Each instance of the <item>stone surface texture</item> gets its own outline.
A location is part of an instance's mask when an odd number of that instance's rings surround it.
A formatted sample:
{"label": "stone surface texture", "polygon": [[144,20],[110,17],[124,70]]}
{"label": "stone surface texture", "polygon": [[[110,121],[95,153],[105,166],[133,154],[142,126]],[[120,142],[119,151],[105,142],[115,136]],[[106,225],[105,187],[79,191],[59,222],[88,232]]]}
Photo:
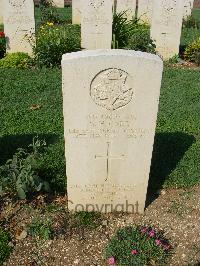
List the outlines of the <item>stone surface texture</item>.
{"label": "stone surface texture", "polygon": [[161,0],[153,2],[153,11],[151,27],[151,38],[155,41],[156,45],[156,49],[159,55],[165,60],[167,60],[172,57],[179,54],[179,50],[181,33],[183,16],[183,0]]}
{"label": "stone surface texture", "polygon": [[32,48],[31,43],[34,42],[35,25],[34,10],[34,5],[33,0],[4,0],[3,4],[4,6],[4,30],[6,38],[7,46],[7,53],[19,52],[23,52],[27,53],[31,55],[32,53]]}
{"label": "stone surface texture", "polygon": [[163,64],[158,56],[140,52],[121,50],[106,50],[85,51],[63,55],[62,64],[63,86],[63,103],[65,147],[67,184],[68,188],[69,210],[80,210],[108,212],[114,211],[143,212],[145,204],[156,124]]}
{"label": "stone surface texture", "polygon": [[113,0],[84,0],[82,7],[81,30],[81,44],[82,48],[90,50],[97,49],[104,49],[111,48],[112,36],[112,10]]}

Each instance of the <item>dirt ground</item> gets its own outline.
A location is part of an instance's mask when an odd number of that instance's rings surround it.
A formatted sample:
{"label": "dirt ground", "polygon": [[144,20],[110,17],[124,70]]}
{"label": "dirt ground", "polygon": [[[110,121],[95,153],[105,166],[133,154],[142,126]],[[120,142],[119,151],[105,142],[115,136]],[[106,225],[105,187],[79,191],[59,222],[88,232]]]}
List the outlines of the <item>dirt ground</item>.
{"label": "dirt ground", "polygon": [[[164,231],[166,236],[173,247],[173,252],[166,265],[196,266],[200,264],[200,186],[187,190],[180,189],[178,190],[162,190],[156,200],[149,205],[145,211],[144,215],[132,214],[112,214],[102,215],[99,228],[91,229],[82,227],[78,228],[71,226],[65,211],[66,203],[65,197],[61,197],[54,199],[54,203],[60,206],[60,210],[48,211],[47,204],[44,197],[40,196],[35,200],[28,203],[26,202],[14,203],[7,201],[3,204],[0,221],[12,234],[12,240],[10,244],[13,245],[13,251],[9,260],[4,264],[7,266],[34,266],[38,265],[59,266],[63,265],[68,266],[76,265],[85,266],[102,266],[107,264],[104,258],[104,247],[115,231],[119,228],[128,225],[142,224],[147,225],[152,225]],[[27,226],[34,217],[46,217],[49,216],[53,219],[54,235],[52,239],[44,240],[30,236],[26,231]]]}

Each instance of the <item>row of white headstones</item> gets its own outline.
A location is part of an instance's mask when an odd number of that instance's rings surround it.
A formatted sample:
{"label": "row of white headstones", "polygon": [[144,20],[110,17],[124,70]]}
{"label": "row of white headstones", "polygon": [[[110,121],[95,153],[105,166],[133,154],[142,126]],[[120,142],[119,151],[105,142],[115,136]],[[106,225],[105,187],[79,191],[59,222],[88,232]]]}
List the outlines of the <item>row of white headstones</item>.
{"label": "row of white headstones", "polygon": [[[161,58],[157,55],[127,50],[101,49],[89,50],[66,54],[62,57],[62,82],[65,147],[68,202],[69,209],[75,211],[92,211],[109,212],[120,211],[136,213],[144,212],[149,177],[158,108],[163,66]],[[90,42],[94,43],[97,49],[101,42],[101,48],[110,48],[112,17],[112,0],[84,0],[85,6],[82,12],[82,26],[83,42],[86,46]],[[157,33],[164,33],[167,47],[168,35],[176,38],[178,28],[181,24],[182,18],[182,0],[157,0],[157,9],[152,22],[157,28]],[[15,33],[18,26],[22,29],[30,30],[34,26],[33,11],[33,2],[29,0],[5,0],[5,32],[8,33],[8,24]],[[18,25],[23,22],[23,27]]]}
{"label": "row of white headstones", "polygon": [[[145,22],[151,25],[151,38],[155,41],[158,54],[164,59],[168,59],[179,53],[179,49],[182,23],[183,17],[190,15],[194,0],[164,0],[160,1],[154,0],[139,0],[138,5],[138,16]],[[116,5],[117,12],[126,11],[128,12],[126,14],[130,20],[136,13],[136,0],[109,0],[105,1],[101,0],[72,0],[72,20],[74,24],[81,24],[81,30],[82,48],[87,49],[98,49],[111,48],[112,36],[112,26],[113,6]],[[1,5],[4,3],[0,10],[3,10],[4,18],[4,30],[6,35],[7,45],[7,52],[15,52],[19,51],[32,53],[32,49],[29,36],[31,35],[33,41],[35,30],[34,7],[33,0],[0,0]],[[59,7],[59,0],[57,0],[57,4]]]}

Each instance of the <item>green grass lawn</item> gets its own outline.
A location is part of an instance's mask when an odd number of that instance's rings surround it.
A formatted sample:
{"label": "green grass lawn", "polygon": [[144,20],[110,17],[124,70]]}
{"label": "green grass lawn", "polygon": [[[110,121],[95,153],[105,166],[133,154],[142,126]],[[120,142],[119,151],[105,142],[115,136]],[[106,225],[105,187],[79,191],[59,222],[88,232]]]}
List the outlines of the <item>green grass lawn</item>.
{"label": "green grass lawn", "polygon": [[[51,182],[55,190],[62,190],[66,188],[64,148],[62,106],[61,83],[61,70],[57,69],[27,70],[1,70],[0,81],[0,108],[1,112],[0,135],[0,165],[3,165],[6,161],[12,157],[17,148],[22,147],[26,147],[32,142],[32,138],[36,135],[47,141],[48,147],[43,156],[40,173],[41,177],[48,178]],[[200,183],[200,104],[199,100],[200,90],[200,70],[190,70],[167,68],[165,69],[161,91],[160,105],[151,170],[150,187],[156,189],[162,186],[183,187],[187,187]],[[184,29],[182,36],[182,44],[184,45],[189,42],[195,37],[200,36],[200,30],[190,29]],[[63,20],[71,19],[71,8],[66,8],[57,10]],[[37,25],[40,21],[40,12],[37,7],[35,11]],[[194,10],[193,15],[200,20],[200,10]],[[29,110],[32,105],[38,105],[41,107],[37,110]]]}
{"label": "green grass lawn", "polygon": [[[181,46],[184,47],[191,42],[195,40],[199,37],[200,37],[200,29],[190,28],[183,28],[182,31],[181,42]],[[200,25],[200,9],[194,9],[193,8],[192,15]]]}
{"label": "green grass lawn", "polygon": [[200,22],[200,9],[193,9],[192,12],[193,17],[194,15],[194,18]]}
{"label": "green grass lawn", "polygon": [[[63,127],[61,86],[61,71],[57,69],[41,70],[1,70],[0,81],[0,103],[1,113],[0,136],[0,165],[5,163],[7,159],[11,158],[16,149],[20,147],[26,147],[31,143],[33,136],[37,135],[42,139],[46,139],[48,145],[48,149],[44,154],[44,158],[41,164],[41,176],[46,177],[52,180],[53,185],[56,190],[63,190],[65,187],[65,167],[64,150]],[[150,185],[157,189],[162,185],[177,187],[185,187],[194,185],[199,183],[200,179],[200,104],[199,100],[200,90],[200,71],[196,70],[189,70],[166,68],[164,73],[161,92],[160,104],[151,173]],[[38,105],[42,107],[38,110],[30,111],[31,105]]]}

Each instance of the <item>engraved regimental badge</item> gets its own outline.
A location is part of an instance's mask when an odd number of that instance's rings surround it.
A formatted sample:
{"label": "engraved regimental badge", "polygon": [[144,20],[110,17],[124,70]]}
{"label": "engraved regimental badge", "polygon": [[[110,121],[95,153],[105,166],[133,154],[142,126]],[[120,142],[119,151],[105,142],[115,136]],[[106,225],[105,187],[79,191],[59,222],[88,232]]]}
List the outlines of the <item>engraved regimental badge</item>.
{"label": "engraved regimental badge", "polygon": [[14,7],[18,8],[22,7],[26,0],[9,0],[9,3]]}
{"label": "engraved regimental badge", "polygon": [[104,5],[105,1],[105,0],[94,1],[96,2],[94,4],[93,0],[89,2],[89,5],[93,7],[94,9],[98,9],[102,6]]}
{"label": "engraved regimental badge", "polygon": [[132,85],[131,78],[128,73],[120,69],[115,68],[111,68],[102,71],[95,76],[91,83],[90,90],[90,95],[94,102],[98,105],[109,110],[113,111],[127,105],[132,99],[133,97],[133,90]]}

